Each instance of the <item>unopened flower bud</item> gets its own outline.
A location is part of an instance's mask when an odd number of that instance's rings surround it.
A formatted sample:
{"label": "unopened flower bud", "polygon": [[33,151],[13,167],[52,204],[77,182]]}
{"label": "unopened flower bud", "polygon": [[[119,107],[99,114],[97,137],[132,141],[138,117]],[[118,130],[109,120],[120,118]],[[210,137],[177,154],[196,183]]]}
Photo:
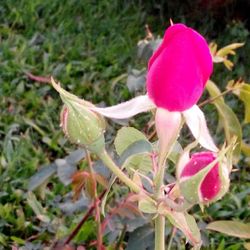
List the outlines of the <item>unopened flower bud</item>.
{"label": "unopened flower bud", "polygon": [[93,104],[87,101],[81,99],[65,90],[51,78],[51,82],[53,87],[58,91],[64,104],[61,114],[61,125],[65,134],[71,142],[79,145],[84,146],[89,150],[96,153],[100,153],[104,148],[105,144],[104,135],[105,125],[105,121],[103,117],[91,109],[95,106]]}
{"label": "unopened flower bud", "polygon": [[103,118],[98,114],[92,111],[86,106],[74,103],[71,103],[71,105],[64,105],[61,114],[61,123],[63,130],[65,134],[71,142],[80,145],[84,146],[91,151],[98,152],[103,149],[105,143],[104,138],[104,134],[105,122]]}
{"label": "unopened flower bud", "polygon": [[213,67],[212,57],[207,43],[203,37],[199,33],[183,24],[173,24],[166,31],[162,42],[149,61],[147,79],[147,91],[150,98],[155,104],[158,107],[172,111],[183,111],[190,108],[197,103],[203,92],[206,83],[212,73]]}
{"label": "unopened flower bud", "polygon": [[219,199],[225,194],[228,189],[229,185],[229,171],[227,166],[224,161],[217,161],[217,155],[212,152],[200,152],[192,155],[190,160],[183,167],[180,173],[179,180],[181,193],[185,198],[185,199],[191,203],[207,204],[208,203],[213,202]]}

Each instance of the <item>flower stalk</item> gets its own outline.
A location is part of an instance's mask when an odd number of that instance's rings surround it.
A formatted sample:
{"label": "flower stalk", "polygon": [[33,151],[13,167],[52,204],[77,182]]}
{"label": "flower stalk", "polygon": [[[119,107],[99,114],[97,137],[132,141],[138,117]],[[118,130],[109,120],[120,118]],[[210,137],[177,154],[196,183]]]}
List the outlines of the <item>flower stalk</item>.
{"label": "flower stalk", "polygon": [[100,202],[97,192],[97,183],[95,178],[94,177],[94,172],[93,165],[89,151],[85,148],[86,156],[88,164],[89,171],[91,176],[91,178],[93,181],[94,196],[93,198],[95,209],[95,218],[97,226],[97,250],[102,250],[103,248],[102,232],[101,221]]}
{"label": "flower stalk", "polygon": [[102,160],[106,167],[108,167],[110,170],[112,172],[126,185],[131,189],[131,191],[145,195],[145,199],[151,202],[154,202],[154,199],[149,196],[145,191],[129,178],[114,162],[105,149],[98,153],[98,157]]}
{"label": "flower stalk", "polygon": [[[166,110],[158,108],[156,112],[156,128],[159,139],[159,150],[158,163],[158,167],[156,175],[154,182],[155,186],[155,197],[158,201],[163,198],[163,194],[162,187],[164,183],[164,177],[166,165],[166,160],[168,156],[171,151],[174,144],[178,137],[180,130],[182,126],[182,122],[181,115],[176,112],[169,112]],[[155,250],[165,250],[165,216],[159,214],[156,218],[155,223]]]}
{"label": "flower stalk", "polygon": [[165,250],[165,216],[159,214],[155,220],[155,250]]}
{"label": "flower stalk", "polygon": [[[158,214],[158,215],[155,220],[155,250],[165,250],[165,216]],[[158,165],[159,167],[157,175],[157,180],[156,178],[155,185],[156,186],[155,195],[157,200],[161,198],[162,194],[162,192],[161,188],[163,184],[164,179],[165,165],[165,160],[162,155],[159,159]]]}

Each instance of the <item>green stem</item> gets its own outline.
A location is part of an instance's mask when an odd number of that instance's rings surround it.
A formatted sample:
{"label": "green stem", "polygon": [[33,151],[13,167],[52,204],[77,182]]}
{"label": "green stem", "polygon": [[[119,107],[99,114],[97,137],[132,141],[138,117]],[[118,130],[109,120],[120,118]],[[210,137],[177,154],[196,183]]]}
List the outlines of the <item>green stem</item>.
{"label": "green stem", "polygon": [[148,201],[152,201],[155,202],[142,188],[135,183],[125,174],[123,172],[114,162],[108,154],[105,149],[97,155],[99,156],[99,157],[108,168],[123,182],[134,192],[137,193],[144,193],[145,197]]}
{"label": "green stem", "polygon": [[103,243],[102,236],[103,238],[102,232],[101,219],[100,206],[100,202],[97,197],[96,199],[95,197],[95,208],[96,212],[95,216],[96,215],[97,231],[97,250],[102,250],[103,248]]}
{"label": "green stem", "polygon": [[155,220],[155,250],[165,250],[165,216],[160,215],[159,214]]}
{"label": "green stem", "polygon": [[[182,121],[170,140],[166,146],[163,142],[163,144],[160,143],[159,153],[158,164],[158,170],[156,174],[154,182],[155,184],[155,197],[157,201],[161,200],[163,197],[162,191],[162,187],[164,183],[164,179],[166,160],[173,147],[174,143],[177,139],[180,130],[183,124],[183,121]],[[165,216],[158,214],[158,215],[155,220],[155,250],[165,250]],[[163,139],[165,138],[159,138],[159,140]]]}
{"label": "green stem", "polygon": [[103,239],[102,233],[101,220],[100,205],[100,201],[98,197],[97,190],[97,184],[96,179],[94,176],[94,171],[92,162],[91,157],[89,152],[85,147],[86,156],[88,163],[89,170],[91,177],[94,182],[93,188],[94,190],[94,197],[93,197],[95,208],[95,215],[97,227],[97,250],[102,250],[103,248],[103,242],[102,237]]}
{"label": "green stem", "polygon": [[173,227],[172,232],[170,236],[170,237],[167,250],[171,250],[172,245],[174,236],[176,233],[176,229],[177,228]]}
{"label": "green stem", "polygon": [[[155,250],[165,250],[165,216],[158,214],[158,215],[155,220]],[[165,168],[165,161],[161,156],[159,159],[159,169],[157,174],[157,178],[155,183],[156,187],[156,192],[155,192],[157,200],[161,198],[161,188],[163,184]]]}

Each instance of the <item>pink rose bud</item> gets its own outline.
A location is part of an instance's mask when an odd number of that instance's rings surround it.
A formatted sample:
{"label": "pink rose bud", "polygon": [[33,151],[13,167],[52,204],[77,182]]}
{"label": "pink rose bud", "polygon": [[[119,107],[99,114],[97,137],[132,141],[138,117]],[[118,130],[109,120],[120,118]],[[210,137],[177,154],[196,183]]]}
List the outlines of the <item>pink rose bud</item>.
{"label": "pink rose bud", "polygon": [[182,169],[180,176],[180,187],[182,195],[191,203],[207,203],[215,201],[222,197],[228,189],[229,185],[229,172],[227,167],[225,163],[221,162],[215,162],[217,155],[212,152],[201,152],[193,154],[188,162]]}
{"label": "pink rose bud", "polygon": [[166,30],[162,44],[160,46],[150,59],[148,67],[147,84],[147,88],[148,96],[152,99],[156,106],[172,111],[183,111],[190,108],[198,101],[201,96],[206,83],[212,72],[213,68],[212,57],[206,40],[198,33],[194,30],[182,24],[176,24],[171,26]]}

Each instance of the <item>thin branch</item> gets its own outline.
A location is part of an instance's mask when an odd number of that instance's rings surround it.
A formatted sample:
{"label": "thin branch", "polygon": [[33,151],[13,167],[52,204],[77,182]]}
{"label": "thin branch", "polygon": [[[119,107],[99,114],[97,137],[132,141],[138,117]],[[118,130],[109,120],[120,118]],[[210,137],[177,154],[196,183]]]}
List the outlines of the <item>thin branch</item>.
{"label": "thin branch", "polygon": [[177,230],[176,227],[173,227],[172,230],[169,241],[167,250],[171,250],[172,248],[173,239],[175,235]]}
{"label": "thin branch", "polygon": [[27,77],[32,80],[37,82],[44,83],[51,83],[51,78],[46,76],[45,77],[43,76],[37,76],[32,74],[28,72],[26,72]]}
{"label": "thin branch", "polygon": [[156,158],[159,156],[155,153],[153,153],[150,155],[152,163],[152,167],[154,175],[155,175],[158,169],[158,163],[156,162]]}
{"label": "thin branch", "polygon": [[226,90],[220,94],[212,98],[210,98],[200,103],[198,106],[201,107],[209,103],[211,103],[217,99],[227,94],[228,93],[229,93],[233,91],[242,87],[243,86],[236,86],[238,87],[231,88]]}
{"label": "thin branch", "polygon": [[[92,214],[95,209],[95,201],[94,201],[82,219],[76,227],[68,237],[64,244],[65,245],[69,244],[71,241],[77,234],[81,228],[82,226]],[[103,200],[102,199],[104,196],[106,192],[106,190],[104,190],[100,195],[98,198],[99,200]]]}
{"label": "thin branch", "polygon": [[121,248],[119,247],[121,247],[126,234],[127,229],[127,225],[125,224],[122,231],[120,236],[114,248],[116,250],[120,250]]}
{"label": "thin branch", "polygon": [[155,128],[151,134],[149,134],[148,139],[149,141],[155,137],[157,133]]}
{"label": "thin branch", "polygon": [[97,184],[96,180],[94,176],[93,164],[91,159],[90,152],[86,149],[85,148],[86,153],[86,157],[88,162],[89,169],[91,177],[94,182],[94,187],[93,185],[94,193],[94,202],[96,214],[95,212],[95,218],[97,226],[97,250],[101,250],[103,249],[102,232],[101,218],[100,207],[100,201],[97,194]]}

